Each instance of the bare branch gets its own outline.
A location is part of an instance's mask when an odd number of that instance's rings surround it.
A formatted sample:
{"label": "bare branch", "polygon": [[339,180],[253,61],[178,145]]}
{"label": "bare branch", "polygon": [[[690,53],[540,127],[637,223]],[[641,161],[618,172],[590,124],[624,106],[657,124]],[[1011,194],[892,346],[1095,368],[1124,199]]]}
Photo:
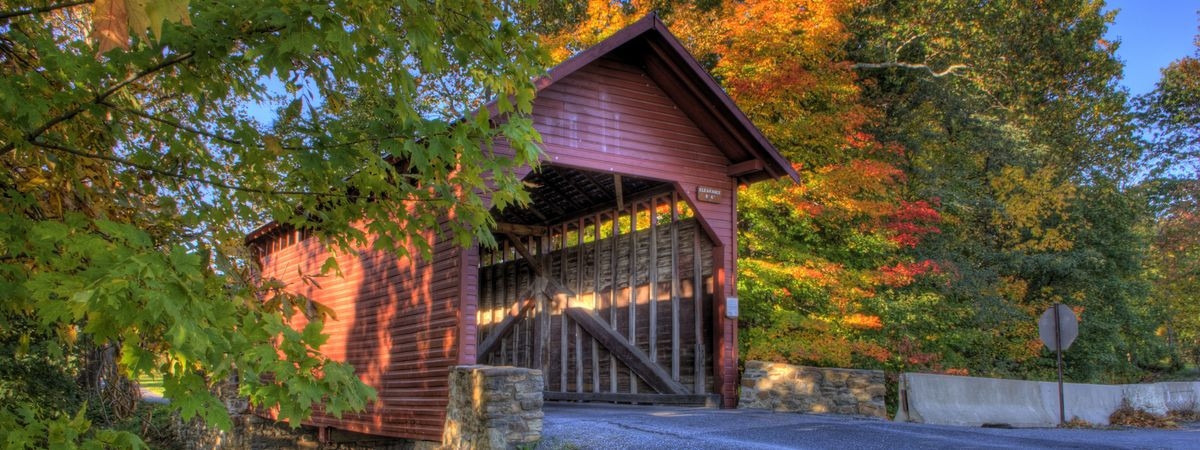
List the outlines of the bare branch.
{"label": "bare branch", "polygon": [[921,64],[901,62],[886,62],[882,63],[855,63],[852,67],[856,69],[875,69],[898,68],[921,70],[927,71],[931,75],[936,78],[954,74],[958,70],[969,69],[969,66],[964,64],[954,64],[947,66],[944,70],[938,71],[925,64]]}
{"label": "bare branch", "polygon": [[65,8],[94,3],[95,0],[79,0],[55,4],[51,4],[39,7],[17,10],[0,12],[0,21],[6,21],[12,18],[28,15],[39,14]]}
{"label": "bare branch", "polygon": [[915,40],[925,35],[925,33],[919,33],[909,37],[892,51],[893,55],[898,55],[906,47]]}

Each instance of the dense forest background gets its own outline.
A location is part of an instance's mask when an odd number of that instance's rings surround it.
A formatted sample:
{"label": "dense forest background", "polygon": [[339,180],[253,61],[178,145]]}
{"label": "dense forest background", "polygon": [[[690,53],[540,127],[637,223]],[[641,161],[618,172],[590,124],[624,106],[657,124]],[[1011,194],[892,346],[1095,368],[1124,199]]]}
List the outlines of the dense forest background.
{"label": "dense forest background", "polygon": [[[819,365],[1049,380],[1056,362],[1039,342],[1034,319],[1053,302],[1069,304],[1080,318],[1080,336],[1066,356],[1066,378],[1080,382],[1124,382],[1200,377],[1200,50],[1169,65],[1153,93],[1134,97],[1118,85],[1123,66],[1105,32],[1116,16],[1099,0],[518,1],[448,0],[421,2],[149,0],[29,0],[0,5],[0,397],[0,442],[13,447],[142,446],[155,413],[138,405],[136,379],[160,382],[171,413],[229,428],[228,412],[212,389],[230,376],[241,380],[237,394],[296,423],[321,406],[332,413],[361,410],[377,395],[347,366],[321,353],[328,310],[257,276],[244,233],[267,220],[307,231],[336,252],[370,247],[402,256],[429,252],[423,235],[448,213],[459,244],[493,243],[490,209],[477,195],[485,188],[499,207],[530,201],[515,169],[539,161],[538,136],[528,116],[537,78],[549,67],[651,12],[657,13],[803,176],[803,182],[763,182],[740,191],[740,357]],[[488,143],[507,138],[517,157],[493,158]],[[337,274],[336,260],[305,281]],[[496,98],[496,112],[479,106]]]}
{"label": "dense forest background", "polygon": [[1115,14],[1100,1],[776,1],[614,2],[602,0],[575,4],[554,11],[566,24],[543,38],[560,60],[650,12],[656,12],[803,175],[803,183],[761,183],[741,192],[738,289],[742,304],[740,347],[742,359],[764,359],[806,364],[1048,380],[1056,362],[1037,337],[1036,318],[1055,301],[1071,306],[1080,319],[1080,337],[1065,356],[1069,381],[1124,382],[1171,377],[1200,360],[1200,300],[1197,296],[1197,214],[1198,61],[1188,57],[1169,66],[1154,93],[1133,99],[1118,83],[1123,67],[1105,33]]}

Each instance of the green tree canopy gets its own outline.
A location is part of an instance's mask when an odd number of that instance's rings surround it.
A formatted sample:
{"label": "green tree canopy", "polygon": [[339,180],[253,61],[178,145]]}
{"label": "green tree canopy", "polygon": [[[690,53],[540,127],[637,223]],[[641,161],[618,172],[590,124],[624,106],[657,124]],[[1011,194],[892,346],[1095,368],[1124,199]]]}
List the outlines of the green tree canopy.
{"label": "green tree canopy", "polygon": [[[237,373],[243,394],[257,406],[274,407],[293,424],[309,415],[318,401],[331,413],[361,409],[374,393],[354,376],[351,367],[322,357],[321,307],[310,325],[295,331],[289,321],[306,303],[269,282],[259,283],[242,237],[255,225],[268,220],[311,231],[335,251],[368,246],[406,256],[411,243],[422,254],[430,249],[417,233],[436,227],[437,216],[453,216],[449,231],[459,242],[490,241],[488,208],[476,194],[488,188],[495,206],[527,200],[512,169],[536,163],[538,138],[526,114],[545,58],[528,32],[522,3],[463,0],[428,2],[290,1],[87,0],[60,3],[9,1],[0,9],[0,196],[0,333],[17,355],[45,354],[68,370],[80,348],[119,346],[119,366],[126,375],[160,374],[174,409],[228,426],[225,408],[209,391],[210,384]],[[0,406],[4,430],[33,430],[61,413],[28,399]],[[516,158],[493,158],[491,142],[505,138],[516,151]],[[255,119],[263,109],[273,112],[267,120]]]}

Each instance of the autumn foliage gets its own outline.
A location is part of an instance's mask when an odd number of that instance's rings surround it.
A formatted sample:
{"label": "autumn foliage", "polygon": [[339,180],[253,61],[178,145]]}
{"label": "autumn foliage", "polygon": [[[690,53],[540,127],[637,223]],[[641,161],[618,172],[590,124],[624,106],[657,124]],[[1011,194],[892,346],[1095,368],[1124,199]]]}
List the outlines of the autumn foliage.
{"label": "autumn foliage", "polygon": [[[802,183],[763,182],[740,192],[739,294],[744,306],[741,342],[742,357],[837,366],[880,365],[903,359],[903,364],[932,365],[938,357],[922,353],[916,341],[889,335],[883,311],[892,292],[945,281],[945,273],[937,262],[910,254],[926,236],[938,233],[942,219],[936,198],[907,198],[903,191],[906,175],[897,164],[905,153],[902,145],[877,140],[866,128],[881,112],[864,104],[855,71],[843,61],[842,48],[851,36],[842,17],[866,3],[862,1],[722,2],[714,6],[677,5],[662,16],[670,28],[710,69],[737,103],[804,175]],[[578,27],[546,38],[559,60],[595,42],[652,10],[654,3],[591,1]]]}
{"label": "autumn foliage", "polygon": [[[1144,256],[1149,208],[1128,174],[1141,156],[1126,95],[1113,86],[1122,69],[1110,42],[1101,39],[1112,16],[1098,3],[1022,5],[949,1],[893,2],[867,0],[654,2],[593,0],[578,4],[573,24],[542,38],[559,61],[649,13],[655,11],[803,177],[799,184],[783,181],[758,183],[739,192],[739,239],[740,357],[797,363],[1015,377],[1048,377],[1055,363],[1038,340],[1035,319],[1052,302],[1068,302],[1082,318],[1082,337],[1070,355],[1068,375],[1080,381],[1127,381],[1177,364],[1155,331],[1163,317],[1152,308]],[[1189,216],[1176,214],[1174,223],[1185,224]]]}

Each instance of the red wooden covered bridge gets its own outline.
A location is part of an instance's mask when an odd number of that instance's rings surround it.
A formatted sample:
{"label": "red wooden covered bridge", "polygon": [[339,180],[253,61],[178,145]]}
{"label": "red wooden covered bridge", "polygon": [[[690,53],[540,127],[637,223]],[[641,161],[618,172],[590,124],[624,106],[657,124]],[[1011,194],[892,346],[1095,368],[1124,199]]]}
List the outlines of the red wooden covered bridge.
{"label": "red wooden covered bridge", "polygon": [[650,15],[551,70],[540,83],[532,114],[546,154],[540,171],[527,171],[533,202],[526,208],[495,211],[499,248],[462,248],[435,235],[432,260],[400,259],[367,249],[337,257],[344,276],[322,282],[320,288],[304,285],[296,274],[316,272],[326,257],[320,244],[299,232],[267,224],[247,239],[261,250],[264,276],[275,277],[334,310],[338,319],[325,327],[331,336],[323,349],[330,357],[352,363],[364,381],[378,390],[380,400],[367,411],[338,419],[317,414],[309,424],[372,434],[430,440],[441,438],[447,400],[449,367],[462,364],[515,365],[543,370],[547,400],[735,405],[737,376],[735,287],[737,186],[797,174],[656,17]]}

